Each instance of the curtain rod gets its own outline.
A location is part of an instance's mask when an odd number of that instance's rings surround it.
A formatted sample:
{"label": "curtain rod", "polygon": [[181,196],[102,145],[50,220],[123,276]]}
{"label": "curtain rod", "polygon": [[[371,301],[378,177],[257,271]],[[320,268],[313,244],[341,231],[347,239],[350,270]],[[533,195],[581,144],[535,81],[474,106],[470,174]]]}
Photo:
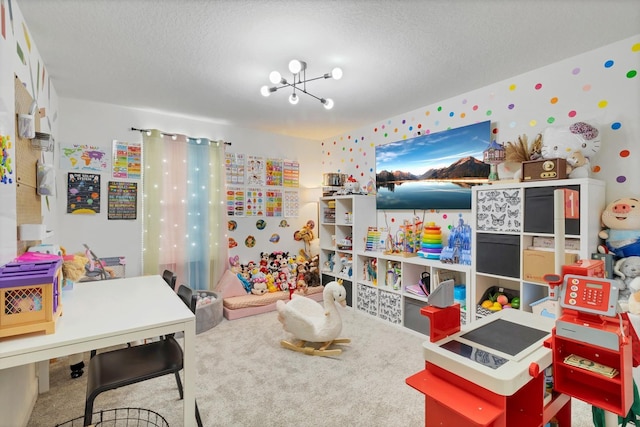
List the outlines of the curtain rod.
{"label": "curtain rod", "polygon": [[[132,127],[129,129],[132,131],[147,132],[147,133],[151,132],[151,129],[143,129]],[[164,136],[169,136],[176,137],[177,135],[178,134],[164,132],[162,131],[158,131]],[[227,145],[231,146],[232,144],[231,142],[223,141],[224,144]],[[192,139],[201,139],[187,136],[185,135],[187,138]],[[215,141],[217,140],[209,139],[211,141]]]}

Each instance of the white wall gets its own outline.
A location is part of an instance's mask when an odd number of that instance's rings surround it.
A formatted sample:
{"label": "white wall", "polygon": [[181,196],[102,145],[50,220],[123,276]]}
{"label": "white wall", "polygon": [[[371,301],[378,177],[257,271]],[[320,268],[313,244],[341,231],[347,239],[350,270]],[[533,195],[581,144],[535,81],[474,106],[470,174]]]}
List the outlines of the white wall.
{"label": "white wall", "polygon": [[[158,129],[162,131],[231,142],[230,152],[297,160],[300,165],[300,187],[310,187],[321,174],[318,160],[321,150],[319,142],[271,134],[172,115],[92,102],[62,98],[59,102],[60,127],[58,141],[62,144],[90,144],[105,148],[106,152],[111,153],[112,141],[142,142],[141,132],[129,130],[133,127],[140,129]],[[56,207],[57,221],[54,240],[65,247],[68,252],[82,251],[82,243],[87,243],[100,257],[125,256],[127,260],[126,275],[132,276],[141,274],[141,223],[139,211],[137,220],[108,220],[106,206],[107,182],[112,179],[109,173],[101,173],[102,200],[101,213],[93,215],[72,215],[66,213],[66,198],[67,170],[58,170]],[[258,218],[234,218],[238,223],[237,235],[256,233],[255,223]],[[243,258],[257,259],[256,255],[261,250],[275,250],[275,246],[244,248],[241,243],[235,251]],[[309,217],[315,218],[315,205],[304,206],[299,219],[289,218],[293,230]],[[282,234],[283,238],[277,246],[278,250],[296,250],[302,245],[293,241],[292,233]],[[138,201],[140,207],[142,199],[140,181]],[[276,219],[267,222],[273,227]],[[266,234],[270,230],[261,230]]]}
{"label": "white wall", "polygon": [[[640,150],[638,143],[640,134],[640,34],[632,37],[466,93],[339,135],[323,142],[322,171],[352,174],[365,183],[370,177],[375,178],[375,146],[418,136],[417,132],[434,133],[487,120],[492,122],[492,137],[500,143],[515,141],[519,135],[527,135],[530,142],[549,125],[567,125],[580,120],[594,120],[601,125],[602,148],[590,161],[594,170],[591,176],[606,182],[606,201],[610,202],[622,197],[640,197]],[[459,212],[431,212],[426,212],[427,221],[434,221],[443,228],[456,222]],[[385,216],[394,233],[398,225],[414,213],[405,211],[388,211]],[[378,224],[384,224],[384,216],[379,211]],[[470,212],[461,212],[465,217]]]}

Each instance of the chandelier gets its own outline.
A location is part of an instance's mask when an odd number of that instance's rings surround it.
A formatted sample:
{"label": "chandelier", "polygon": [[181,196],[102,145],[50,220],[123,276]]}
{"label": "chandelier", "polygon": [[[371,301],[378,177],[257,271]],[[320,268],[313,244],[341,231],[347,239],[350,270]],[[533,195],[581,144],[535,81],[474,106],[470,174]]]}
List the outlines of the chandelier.
{"label": "chandelier", "polygon": [[333,108],[334,104],[333,100],[329,98],[320,98],[307,91],[306,87],[306,83],[316,80],[332,78],[339,80],[342,76],[342,70],[336,67],[332,71],[321,76],[307,79],[306,76],[306,70],[307,66],[306,62],[293,59],[289,63],[289,70],[293,75],[291,83],[283,77],[277,70],[270,73],[269,78],[270,82],[277,86],[262,86],[261,90],[261,94],[266,97],[280,89],[290,87],[293,89],[292,93],[289,97],[289,102],[294,105],[299,102],[298,92],[306,94],[320,101],[327,110]]}

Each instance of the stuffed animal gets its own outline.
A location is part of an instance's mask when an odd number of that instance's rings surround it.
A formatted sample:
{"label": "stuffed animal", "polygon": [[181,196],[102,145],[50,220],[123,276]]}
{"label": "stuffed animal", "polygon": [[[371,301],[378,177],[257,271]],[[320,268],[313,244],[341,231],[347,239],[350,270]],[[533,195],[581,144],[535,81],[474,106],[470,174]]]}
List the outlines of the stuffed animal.
{"label": "stuffed animal", "polygon": [[634,293],[629,297],[628,304],[628,312],[632,314],[640,315],[640,291]]}
{"label": "stuffed animal", "polygon": [[622,284],[619,288],[628,290],[628,294],[634,293],[640,291],[640,256],[633,256],[620,259],[616,262],[614,269],[614,273],[619,277]]}
{"label": "stuffed animal", "polygon": [[567,126],[551,126],[545,129],[543,136],[543,142],[540,153],[542,159],[562,158],[567,160],[567,174],[569,178],[584,178],[589,176],[590,163],[589,159],[599,151],[601,142],[599,131],[596,126],[586,122],[577,122]]}
{"label": "stuffed animal", "polygon": [[258,268],[254,268],[253,272],[252,270],[251,280],[253,284],[251,292],[256,295],[265,295],[268,291],[267,283],[265,274],[261,272]]}
{"label": "stuffed animal", "polygon": [[624,258],[634,256],[640,256],[640,201],[635,198],[623,198],[611,202],[605,209],[601,215],[601,220],[606,228],[599,232],[599,237],[605,240],[607,244],[598,246],[598,252],[603,253],[612,253],[619,258]]}

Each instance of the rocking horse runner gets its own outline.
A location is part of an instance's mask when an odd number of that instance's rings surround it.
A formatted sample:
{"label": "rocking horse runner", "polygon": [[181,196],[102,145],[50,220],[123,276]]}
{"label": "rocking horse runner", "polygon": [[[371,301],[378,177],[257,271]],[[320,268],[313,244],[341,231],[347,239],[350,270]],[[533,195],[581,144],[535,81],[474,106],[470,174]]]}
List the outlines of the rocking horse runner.
{"label": "rocking horse runner", "polygon": [[[342,349],[328,349],[333,344],[350,343],[349,339],[337,338],[342,329],[342,321],[336,306],[336,302],[344,306],[346,305],[346,291],[341,282],[332,281],[326,285],[323,294],[323,302],[324,306],[309,298],[300,295],[294,294],[291,300],[287,303],[281,300],[277,302],[278,319],[283,325],[283,329],[293,335],[299,341],[295,344],[285,340],[281,340],[281,345],[285,348],[311,355],[324,356],[332,356],[341,354]],[[319,348],[305,345],[309,343],[321,343]]]}

